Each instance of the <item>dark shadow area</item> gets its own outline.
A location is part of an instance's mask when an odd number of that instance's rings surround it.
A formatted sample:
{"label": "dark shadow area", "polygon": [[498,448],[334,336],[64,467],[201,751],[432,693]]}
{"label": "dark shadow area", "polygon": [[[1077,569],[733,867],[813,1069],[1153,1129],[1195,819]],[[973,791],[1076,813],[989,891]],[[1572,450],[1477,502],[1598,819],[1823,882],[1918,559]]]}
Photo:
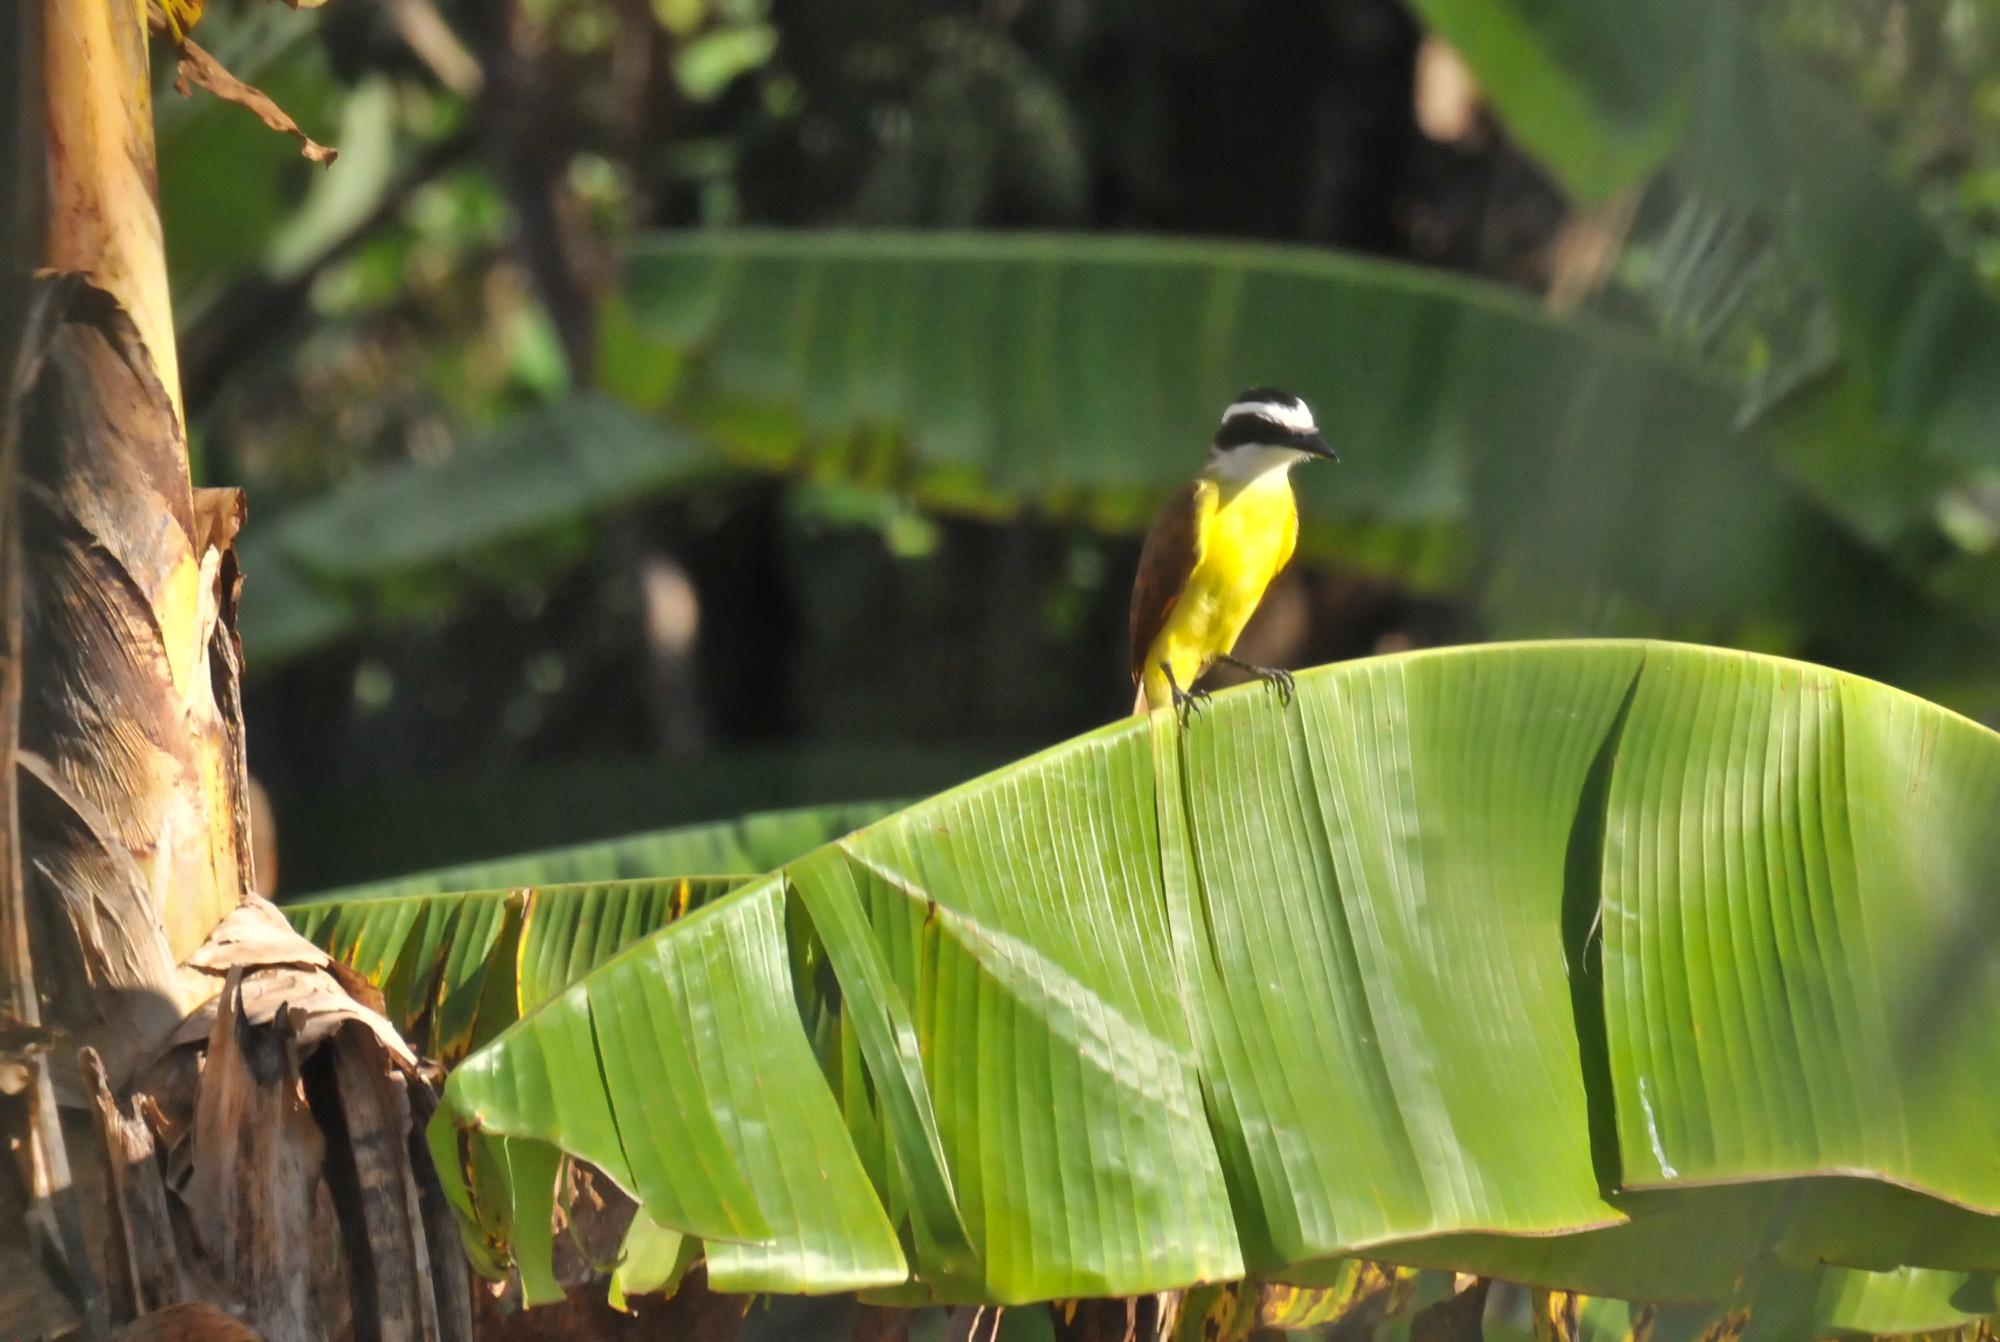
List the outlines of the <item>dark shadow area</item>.
{"label": "dark shadow area", "polygon": [[1645,664],[1642,659],[1598,750],[1580,795],[1566,853],[1562,913],[1564,949],[1587,1106],[1593,1167],[1601,1190],[1608,1194],[1620,1187],[1622,1176],[1603,991],[1603,893],[1602,868],[1610,790],[1618,749]]}

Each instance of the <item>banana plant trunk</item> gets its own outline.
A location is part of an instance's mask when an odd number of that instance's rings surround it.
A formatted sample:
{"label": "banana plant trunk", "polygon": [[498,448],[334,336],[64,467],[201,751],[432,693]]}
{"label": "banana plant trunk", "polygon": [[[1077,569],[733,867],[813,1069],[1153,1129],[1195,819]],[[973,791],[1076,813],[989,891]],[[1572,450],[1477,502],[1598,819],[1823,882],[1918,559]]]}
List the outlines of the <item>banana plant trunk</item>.
{"label": "banana plant trunk", "polygon": [[433,1105],[429,1082],[366,986],[296,936],[253,886],[235,604],[239,583],[233,544],[245,512],[237,491],[191,488],[155,179],[146,5],[141,0],[23,0],[9,9],[0,130],[4,416],[0,416],[0,1028],[0,1123],[14,1157],[0,1167],[0,1337],[99,1336],[175,1306],[154,1328],[210,1305],[267,1341],[469,1337],[471,1286],[419,1135]]}

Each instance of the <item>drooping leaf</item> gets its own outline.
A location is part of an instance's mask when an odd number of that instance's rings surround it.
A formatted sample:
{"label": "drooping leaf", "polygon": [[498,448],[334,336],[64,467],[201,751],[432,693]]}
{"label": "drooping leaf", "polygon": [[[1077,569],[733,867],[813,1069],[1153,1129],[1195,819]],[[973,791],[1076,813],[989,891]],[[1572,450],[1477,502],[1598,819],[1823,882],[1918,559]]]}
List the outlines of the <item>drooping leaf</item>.
{"label": "drooping leaf", "polygon": [[649,1294],[672,1295],[692,1262],[694,1251],[699,1249],[699,1242],[677,1232],[660,1227],[643,1214],[635,1216],[620,1247],[618,1264],[612,1273],[607,1297],[614,1308],[626,1309],[629,1296]]}
{"label": "drooping leaf", "polygon": [[[173,94],[155,100],[159,132],[160,192],[176,307],[185,322],[231,282],[258,271],[297,207],[297,180],[290,174],[299,152],[295,143],[270,131],[242,109],[203,94],[191,98]],[[340,124],[342,89],[331,70],[314,18],[276,5],[260,5],[227,35],[217,35],[215,55],[236,72],[263,89],[308,126],[331,127]],[[314,187],[330,186],[328,173]]]}
{"label": "drooping leaf", "polygon": [[1652,629],[1795,625],[1831,560],[1831,527],[1762,441],[1735,427],[1740,387],[1678,363],[1639,334],[1587,319],[1561,319],[1498,286],[1386,262],[1296,248],[1130,238],[742,231],[642,238],[602,331],[606,385],[655,424],[592,399],[563,403],[439,467],[388,471],[278,521],[245,559],[246,572],[276,565],[334,607],[307,621],[269,607],[250,583],[242,622],[251,646],[302,648],[363,617],[369,581],[447,561],[727,465],[833,477],[905,491],[933,508],[996,516],[1027,509],[1133,532],[1199,462],[1217,410],[1245,385],[1278,381],[1306,395],[1344,454],[1342,465],[1300,471],[1308,551],[1433,588],[1469,582],[1511,592],[1502,623],[1525,629],[1609,600],[1646,613]]}
{"label": "drooping leaf", "polygon": [[[1964,1273],[1998,1269],[1988,1028],[2000,999],[1988,894],[2000,881],[2000,736],[1888,688],[1799,663],[1669,644],[1485,646],[1380,659],[1305,673],[1289,708],[1256,689],[1226,693],[1185,730],[1165,714],[1106,727],[833,842],[610,959],[482,1050],[451,1078],[439,1124],[556,1145],[605,1169],[661,1226],[701,1237],[726,1289],[834,1289],[894,1278],[877,1217],[918,1224],[907,1177],[934,1153],[974,1258],[949,1260],[920,1234],[904,1242],[918,1280],[942,1298],[1000,1301],[1147,1291],[1358,1254],[1631,1298],[1794,1303],[1830,1327],[1848,1292],[1744,1291],[1745,1272],[1812,1286],[1816,1263],[1939,1269],[1932,1302],[1979,1289]],[[853,1134],[882,1134],[894,1159],[872,1161]]]}
{"label": "drooping leaf", "polygon": [[1459,46],[1510,127],[1570,187],[1588,196],[1636,183],[1667,161],[1714,196],[1754,207],[1784,238],[1830,301],[1842,342],[1889,421],[1959,465],[2000,463],[2000,307],[1966,260],[1953,254],[1910,190],[1897,180],[1881,147],[1836,91],[1764,38],[1752,17],[1730,0],[1694,0],[1668,7],[1645,0],[1415,0],[1418,14]]}
{"label": "drooping leaf", "polygon": [[[1876,1273],[1832,1268],[1822,1274],[1817,1290],[1814,1335],[1833,1338],[1922,1337],[1978,1342],[1993,1335],[1980,1329],[1995,1313],[1991,1280],[1910,1268]],[[1537,1308],[1548,1307],[1535,1335],[1539,1342],[1714,1342],[1758,1321],[1716,1305],[1642,1303],[1555,1293],[1537,1293]]]}
{"label": "drooping leaf", "polygon": [[295,137],[300,143],[300,153],[314,164],[330,164],[338,158],[338,150],[315,141],[298,126],[297,122],[265,93],[239,79],[202,47],[175,30],[173,34],[179,48],[177,89],[185,96],[190,93],[190,85],[200,87],[224,101],[242,106],[254,114],[271,129]]}
{"label": "drooping leaf", "polygon": [[654,237],[636,242],[605,339],[652,352],[633,368],[671,360],[680,371],[670,388],[618,387],[636,405],[661,405],[742,462],[895,485],[938,507],[990,513],[1028,507],[1134,530],[1198,462],[1215,414],[1241,386],[1275,381],[1305,395],[1344,456],[1339,467],[1299,472],[1308,549],[1431,584],[1462,578],[1468,556],[1550,599],[1614,594],[1667,618],[1725,622],[1787,613],[1822,526],[1758,446],[1735,435],[1735,388],[1675,363],[1642,337],[1593,322],[1561,320],[1500,287],[1333,252],[1144,239],[739,230]]}
{"label": "drooping leaf", "polygon": [[530,884],[454,893],[377,893],[355,896],[332,895],[291,905],[284,910],[303,935],[361,974],[383,992],[387,1011],[419,1054],[453,1062],[623,948],[743,883],[744,876],[692,876],[570,884]]}
{"label": "drooping leaf", "polygon": [[[852,1290],[904,1281],[909,1267],[805,1038],[792,999],[783,936],[783,892],[768,882],[676,924],[683,933],[671,945],[648,938],[599,970],[509,1031],[519,1053],[477,1053],[452,1073],[451,1083],[466,1105],[441,1123],[475,1118],[482,1132],[543,1141],[560,1132],[562,1149],[593,1164],[638,1199],[653,1224],[703,1237],[711,1285],[721,1290],[800,1292]],[[459,1172],[456,1161],[441,1171],[450,1186]]]}
{"label": "drooping leaf", "polygon": [[[244,547],[245,586],[241,619],[250,658],[277,658],[308,650],[351,629],[368,609],[367,582],[398,574],[432,572],[455,561],[477,558],[511,540],[583,518],[714,469],[715,461],[684,436],[636,417],[599,398],[580,396],[517,419],[495,435],[437,464],[404,464],[367,474],[249,534]],[[312,618],[304,619],[289,608],[301,589],[310,594]]]}

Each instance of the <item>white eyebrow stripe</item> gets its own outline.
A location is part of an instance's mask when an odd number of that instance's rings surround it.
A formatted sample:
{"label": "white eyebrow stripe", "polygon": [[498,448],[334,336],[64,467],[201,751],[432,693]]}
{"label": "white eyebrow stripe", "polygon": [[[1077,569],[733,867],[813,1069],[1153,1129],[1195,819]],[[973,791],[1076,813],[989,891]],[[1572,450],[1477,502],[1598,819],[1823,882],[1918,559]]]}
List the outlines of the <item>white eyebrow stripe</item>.
{"label": "white eyebrow stripe", "polygon": [[1310,409],[1302,401],[1291,405],[1268,401],[1245,401],[1231,404],[1222,415],[1223,423],[1239,415],[1260,415],[1288,429],[1298,432],[1313,432],[1317,428]]}

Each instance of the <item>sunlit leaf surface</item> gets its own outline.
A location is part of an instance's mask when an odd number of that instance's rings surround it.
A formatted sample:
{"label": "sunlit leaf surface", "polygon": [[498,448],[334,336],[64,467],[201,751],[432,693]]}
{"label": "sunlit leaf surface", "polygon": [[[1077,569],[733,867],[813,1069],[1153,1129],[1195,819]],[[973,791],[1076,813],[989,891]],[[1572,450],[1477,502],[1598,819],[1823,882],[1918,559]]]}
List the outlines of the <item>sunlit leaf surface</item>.
{"label": "sunlit leaf surface", "polygon": [[329,898],[292,905],[285,910],[306,937],[357,971],[383,993],[386,1010],[419,1053],[453,1062],[626,946],[745,882],[741,876],[697,876],[574,884],[524,884],[462,893],[380,894],[363,898]]}
{"label": "sunlit leaf surface", "polygon": [[[701,1237],[724,1290],[839,1290],[915,1277],[942,1298],[1005,1300],[1139,1292],[1352,1255],[1456,1267],[1615,1297],[1728,1303],[1753,1279],[1782,1283],[1746,1297],[1839,1323],[1842,1311],[1963,1310],[1974,1270],[2000,1269],[1992,1112],[1993,891],[2000,882],[2000,737],[1894,690],[1802,664],[1663,643],[1494,645],[1349,663],[1304,674],[1289,708],[1256,687],[1224,694],[1183,732],[1167,714],[1115,724],[911,808],[807,855],[603,961],[452,1074],[435,1138],[547,1142],[602,1167],[663,1228]],[[1862,1268],[1931,1267],[1915,1303],[1882,1299],[1896,1275],[1815,1287],[1820,1260]]]}

